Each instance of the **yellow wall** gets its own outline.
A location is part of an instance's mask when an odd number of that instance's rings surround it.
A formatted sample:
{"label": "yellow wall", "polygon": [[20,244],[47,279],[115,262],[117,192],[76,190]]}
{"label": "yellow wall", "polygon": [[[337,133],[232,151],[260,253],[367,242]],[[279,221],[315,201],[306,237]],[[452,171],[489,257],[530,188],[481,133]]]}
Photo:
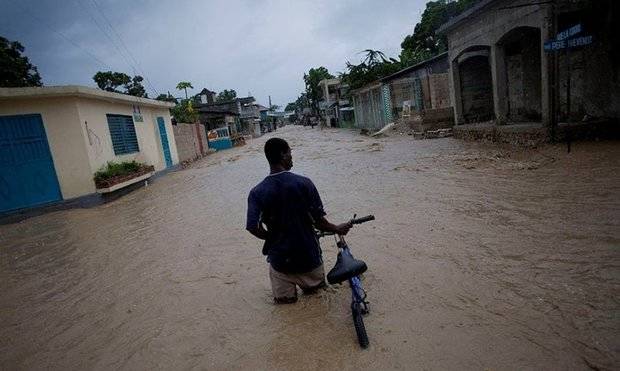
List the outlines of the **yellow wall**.
{"label": "yellow wall", "polygon": [[168,108],[139,106],[144,122],[134,122],[140,152],[118,156],[114,155],[106,114],[134,115],[131,103],[114,102],[98,99],[71,97],[61,97],[59,98],[48,98],[0,100],[0,115],[41,114],[51,151],[63,198],[67,199],[94,193],[96,189],[92,175],[109,161],[129,161],[134,160],[153,165],[157,172],[166,168],[156,119],[159,115],[164,118],[173,164],[178,164],[179,160]]}
{"label": "yellow wall", "polygon": [[0,115],[41,114],[60,187],[63,199],[67,199],[95,192],[95,187],[92,177],[92,172],[88,161],[79,160],[89,158],[81,131],[78,117],[77,98],[39,98],[35,100],[29,99],[5,101],[0,101]]}
{"label": "yellow wall", "polygon": [[[78,102],[79,115],[84,137],[85,137],[92,171],[94,173],[110,161],[117,162],[134,160],[155,166],[156,171],[165,170],[165,162],[156,119],[159,115],[164,118],[173,164],[178,164],[178,156],[168,109],[164,108],[147,107],[141,106],[140,109],[144,122],[134,122],[140,152],[116,156],[113,150],[106,114],[133,115],[133,107],[129,104],[122,104],[92,99],[81,98]],[[88,124],[88,132],[86,128]]]}

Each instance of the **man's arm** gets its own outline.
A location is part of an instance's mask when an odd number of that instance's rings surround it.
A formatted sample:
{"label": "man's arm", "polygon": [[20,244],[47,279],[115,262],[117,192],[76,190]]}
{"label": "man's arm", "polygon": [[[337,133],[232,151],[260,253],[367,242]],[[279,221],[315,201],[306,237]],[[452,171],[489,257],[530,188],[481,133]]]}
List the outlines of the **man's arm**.
{"label": "man's arm", "polygon": [[323,215],[315,220],[314,226],[319,230],[325,232],[331,232],[340,235],[346,235],[353,225],[349,222],[348,222],[337,225],[333,224],[327,220]]}
{"label": "man's arm", "polygon": [[266,240],[268,236],[268,232],[262,225],[260,221],[261,209],[258,199],[254,192],[250,192],[248,199],[248,208],[246,224],[246,229],[253,235],[258,238],[262,240]]}
{"label": "man's arm", "polygon": [[313,221],[314,227],[320,231],[327,232],[331,232],[340,235],[346,235],[353,225],[349,222],[337,225],[330,223],[325,217],[326,214],[323,208],[323,205],[318,191],[312,182],[309,180],[308,186],[309,194],[308,193],[310,208],[310,215]]}
{"label": "man's arm", "polygon": [[248,227],[247,230],[253,235],[258,238],[262,240],[266,240],[268,236],[268,231],[264,229],[263,225],[259,223],[254,227]]}

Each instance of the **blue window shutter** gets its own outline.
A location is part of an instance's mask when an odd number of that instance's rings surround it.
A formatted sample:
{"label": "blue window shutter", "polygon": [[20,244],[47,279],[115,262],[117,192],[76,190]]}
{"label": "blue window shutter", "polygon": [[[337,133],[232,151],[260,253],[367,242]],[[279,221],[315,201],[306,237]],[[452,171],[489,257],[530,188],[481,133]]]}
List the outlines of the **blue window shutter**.
{"label": "blue window shutter", "polygon": [[115,155],[118,155],[139,152],[139,147],[133,119],[131,116],[117,115],[107,114],[107,119]]}

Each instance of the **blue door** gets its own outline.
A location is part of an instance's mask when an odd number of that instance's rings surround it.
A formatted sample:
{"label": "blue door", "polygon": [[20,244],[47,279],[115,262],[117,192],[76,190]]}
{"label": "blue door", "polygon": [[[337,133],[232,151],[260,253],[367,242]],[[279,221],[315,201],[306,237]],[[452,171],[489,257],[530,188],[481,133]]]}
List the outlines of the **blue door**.
{"label": "blue door", "polygon": [[172,167],[172,159],[167,135],[166,130],[164,119],[161,117],[157,117],[157,121],[164,156],[166,167]]}
{"label": "blue door", "polygon": [[8,211],[47,203],[63,199],[61,193],[41,116],[37,114],[9,116],[0,116],[0,212]]}

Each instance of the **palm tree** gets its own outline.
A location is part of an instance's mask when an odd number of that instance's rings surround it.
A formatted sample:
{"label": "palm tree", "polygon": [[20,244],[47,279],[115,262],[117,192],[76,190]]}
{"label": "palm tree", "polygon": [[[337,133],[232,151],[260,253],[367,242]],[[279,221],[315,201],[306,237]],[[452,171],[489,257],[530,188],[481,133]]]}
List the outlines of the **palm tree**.
{"label": "palm tree", "polygon": [[182,81],[178,83],[176,87],[179,90],[184,90],[185,92],[186,99],[188,99],[187,90],[187,88],[193,89],[193,87],[191,83],[186,81]]}
{"label": "palm tree", "polygon": [[376,64],[383,62],[383,63],[387,62],[387,59],[383,52],[382,52],[378,50],[367,49],[361,52],[362,53],[366,53],[366,56],[363,62],[367,65],[369,66],[373,66]]}

